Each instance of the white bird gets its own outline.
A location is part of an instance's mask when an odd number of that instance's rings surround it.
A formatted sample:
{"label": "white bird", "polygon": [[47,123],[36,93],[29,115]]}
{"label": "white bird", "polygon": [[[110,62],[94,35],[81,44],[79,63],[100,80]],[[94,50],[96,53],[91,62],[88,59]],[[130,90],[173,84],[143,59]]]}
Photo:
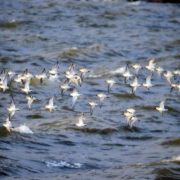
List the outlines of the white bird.
{"label": "white bird", "polygon": [[164,75],[168,82],[171,84],[171,78],[173,77],[173,73],[170,71],[166,71],[168,72],[164,73]]}
{"label": "white bird", "polygon": [[170,92],[172,92],[177,86],[177,84],[171,82],[170,84],[171,86]]}
{"label": "white bird", "polygon": [[178,76],[180,76],[180,68],[177,69],[173,71],[174,75],[175,80],[177,77]]}
{"label": "white bird", "polygon": [[19,83],[23,83],[25,79],[24,74],[19,74],[18,73],[17,78],[14,79],[15,82]]}
{"label": "white bird", "polygon": [[32,96],[26,96],[26,98],[28,101],[28,108],[31,109],[32,108],[32,104],[35,99],[36,101],[36,98]]}
{"label": "white bird", "polygon": [[128,123],[130,128],[132,128],[133,124],[137,121],[137,117],[133,116],[129,119],[129,122]]}
{"label": "white bird", "polygon": [[77,100],[77,98],[82,94],[79,94],[76,88],[74,88],[72,93],[70,93],[70,96],[72,96],[72,107],[73,109]]}
{"label": "white bird", "polygon": [[168,109],[165,109],[165,104],[166,100],[162,100],[164,101],[161,101],[159,106],[155,108],[157,109],[155,110],[158,110],[161,114],[162,115],[164,111],[168,111]]}
{"label": "white bird", "polygon": [[69,85],[71,83],[69,81],[65,81],[65,83],[64,84],[60,86],[61,90],[61,95],[63,96],[66,91],[72,87]]}
{"label": "white bird", "polygon": [[136,75],[138,75],[140,68],[141,70],[141,65],[139,64],[135,64],[131,66],[136,70]]}
{"label": "white bird", "polygon": [[15,112],[21,110],[18,108],[16,108],[13,97],[11,103],[11,104],[9,108],[6,109],[11,113],[11,117],[13,117],[15,113]]}
{"label": "white bird", "polygon": [[70,80],[71,79],[75,78],[75,72],[73,71],[66,71],[66,73],[65,77]]}
{"label": "white bird", "polygon": [[27,78],[29,79],[26,79],[24,88],[21,88],[21,90],[27,94],[32,91],[30,88],[30,84],[31,78]]}
{"label": "white bird", "polygon": [[49,110],[51,112],[57,108],[56,104],[55,106],[54,103],[54,96],[52,96],[49,100],[49,102],[46,106],[45,104],[45,108]]}
{"label": "white bird", "polygon": [[2,91],[5,92],[8,88],[9,90],[8,83],[8,76],[10,75],[6,74],[4,79],[2,81],[2,76],[1,79],[0,88],[4,90]]}
{"label": "white bird", "polygon": [[176,85],[177,89],[178,87],[179,93],[180,91],[180,83],[179,83],[177,84]]}
{"label": "white bird", "polygon": [[156,64],[155,62],[155,58],[151,58],[153,59],[149,60],[149,63],[146,67],[149,71],[154,72]]}
{"label": "white bird", "polygon": [[143,83],[143,86],[147,88],[148,90],[153,86],[151,82],[152,76],[152,74],[150,75],[146,78],[146,83]]}
{"label": "white bird", "polygon": [[30,73],[29,72],[27,68],[26,68],[23,74],[24,76],[24,80],[33,78],[34,76]]}
{"label": "white bird", "polygon": [[162,72],[165,70],[163,68],[159,66],[159,67],[156,68],[156,70],[160,78],[162,77]]}
{"label": "white bird", "polygon": [[79,118],[79,120],[76,124],[76,126],[81,127],[85,126],[87,124],[84,124],[85,116],[84,118],[84,113],[82,113]]}
{"label": "white bird", "polygon": [[77,75],[76,74],[75,79],[71,79],[71,81],[75,83],[77,86],[81,86],[82,84],[82,80],[81,76]]}
{"label": "white bird", "polygon": [[75,74],[76,64],[72,64],[68,69],[69,72],[70,70],[70,72]]}
{"label": "white bird", "polygon": [[90,114],[92,115],[93,114],[93,110],[97,104],[98,103],[96,103],[92,101],[91,100],[88,104],[90,105]]}
{"label": "white bird", "polygon": [[135,77],[133,83],[130,84],[130,85],[132,88],[132,93],[134,94],[137,88],[141,86],[142,85],[138,83],[138,79],[139,78]]}
{"label": "white bird", "polygon": [[17,132],[25,134],[33,134],[33,132],[29,127],[24,124],[25,125],[21,125],[18,127],[11,128],[11,130]]}
{"label": "white bird", "polygon": [[6,131],[11,132],[12,125],[10,115],[9,115],[7,119],[6,117],[6,121],[7,122],[3,123],[3,126],[8,130]]}
{"label": "white bird", "polygon": [[58,60],[55,65],[53,65],[51,69],[49,71],[50,74],[58,74],[59,69],[59,65]]}
{"label": "white bird", "polygon": [[66,76],[65,74],[66,78],[70,81],[68,82],[73,82],[74,83],[78,86],[81,86],[81,78],[78,74],[77,76],[74,71],[66,71]]}
{"label": "white bird", "polygon": [[134,116],[135,111],[136,110],[132,108],[128,108],[126,111],[125,113],[124,111],[124,116],[126,117],[128,122],[129,122],[130,118]]}
{"label": "white bird", "polygon": [[35,77],[38,79],[40,79],[40,83],[43,83],[43,80],[46,79],[47,79],[46,69],[44,68],[41,74],[36,75]]}
{"label": "white bird", "polygon": [[82,82],[84,78],[87,72],[88,74],[89,70],[85,68],[79,68],[79,70],[81,73],[80,78],[81,76],[81,80]]}
{"label": "white bird", "polygon": [[13,71],[8,71],[8,74],[11,81],[12,79],[15,75],[16,73]]}
{"label": "white bird", "polygon": [[132,116],[133,118],[133,114],[129,112],[124,112],[124,116],[126,117],[127,121],[128,123],[130,119]]}
{"label": "white bird", "polygon": [[130,128],[132,128],[132,126],[134,123],[134,121],[135,123],[137,119],[134,115],[135,111],[136,110],[132,108],[128,108],[126,111],[125,113],[124,111],[124,116],[125,116],[127,121]]}
{"label": "white bird", "polygon": [[110,91],[113,86],[115,82],[115,80],[113,79],[108,79],[109,80],[106,80],[107,85],[108,83],[108,93],[110,93]]}
{"label": "white bird", "polygon": [[176,75],[180,75],[180,69],[176,69],[178,70],[174,70],[173,73]]}
{"label": "white bird", "polygon": [[100,93],[96,95],[98,96],[100,101],[99,102],[100,109],[102,107],[102,103],[106,97],[106,94],[102,93]]}
{"label": "white bird", "polygon": [[59,75],[57,74],[50,74],[49,76],[49,80],[54,81],[59,81]]}
{"label": "white bird", "polygon": [[125,83],[128,83],[126,82],[130,79],[129,78],[133,76],[130,72],[128,65],[126,67],[126,71],[122,74],[125,78]]}
{"label": "white bird", "polygon": [[133,108],[128,108],[126,111],[134,115],[134,113],[137,111]]}
{"label": "white bird", "polygon": [[7,74],[4,68],[1,72],[0,77],[0,81],[1,81],[0,83],[1,85],[4,80]]}

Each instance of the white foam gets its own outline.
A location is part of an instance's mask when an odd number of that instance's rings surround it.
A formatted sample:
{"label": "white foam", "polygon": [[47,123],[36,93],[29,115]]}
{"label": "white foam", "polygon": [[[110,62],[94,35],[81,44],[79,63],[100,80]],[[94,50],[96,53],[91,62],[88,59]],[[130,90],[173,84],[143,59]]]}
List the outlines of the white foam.
{"label": "white foam", "polygon": [[127,67],[121,67],[119,68],[118,68],[112,71],[110,71],[110,74],[123,74],[125,72],[126,68]]}
{"label": "white foam", "polygon": [[175,156],[169,159],[165,160],[162,161],[165,162],[180,162],[180,154],[179,156]]}
{"label": "white foam", "polygon": [[128,5],[133,5],[137,6],[141,4],[141,1],[139,0],[138,1],[130,2],[128,2]]}
{"label": "white foam", "polygon": [[47,167],[50,167],[48,168],[53,167],[68,168],[81,168],[82,166],[82,164],[78,163],[68,163],[64,161],[57,162],[53,161],[55,162],[46,162]]}
{"label": "white foam", "polygon": [[27,126],[25,125],[20,125],[19,127],[13,128],[12,127],[12,131],[13,131],[25,134],[33,134],[32,130]]}
{"label": "white foam", "polygon": [[99,78],[103,76],[102,74],[90,74],[86,76],[89,78]]}
{"label": "white foam", "polygon": [[180,154],[179,156],[175,156],[170,159],[172,162],[180,162]]}

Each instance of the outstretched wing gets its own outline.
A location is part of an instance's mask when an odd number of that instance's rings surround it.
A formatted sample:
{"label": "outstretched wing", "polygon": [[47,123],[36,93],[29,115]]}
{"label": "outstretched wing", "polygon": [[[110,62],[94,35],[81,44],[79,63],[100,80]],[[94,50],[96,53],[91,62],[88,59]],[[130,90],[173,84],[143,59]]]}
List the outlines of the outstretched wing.
{"label": "outstretched wing", "polygon": [[29,89],[30,83],[30,79],[29,77],[26,81],[25,85],[25,89]]}
{"label": "outstretched wing", "polygon": [[33,100],[32,96],[29,100],[28,98],[28,105],[29,109],[31,109],[33,101]]}
{"label": "outstretched wing", "polygon": [[146,84],[151,84],[152,74],[146,78]]}
{"label": "outstretched wing", "polygon": [[54,102],[54,96],[50,98],[49,101],[49,106],[53,106]]}
{"label": "outstretched wing", "polygon": [[14,100],[12,97],[11,106],[10,107],[14,109],[15,109],[15,105]]}
{"label": "outstretched wing", "polygon": [[135,77],[133,83],[134,84],[138,84],[138,81],[137,77]]}
{"label": "outstretched wing", "polygon": [[159,106],[160,106],[161,109],[164,109],[164,107],[166,100],[162,100],[164,101],[161,101]]}
{"label": "outstretched wing", "polygon": [[149,66],[155,66],[156,65],[155,60],[155,58],[152,58],[149,62]]}

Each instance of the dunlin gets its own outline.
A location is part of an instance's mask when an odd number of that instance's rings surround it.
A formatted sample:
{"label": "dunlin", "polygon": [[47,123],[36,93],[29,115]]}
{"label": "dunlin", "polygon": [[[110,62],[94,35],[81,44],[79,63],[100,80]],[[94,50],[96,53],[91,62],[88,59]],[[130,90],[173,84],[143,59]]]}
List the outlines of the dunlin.
{"label": "dunlin", "polygon": [[142,85],[148,89],[148,90],[153,86],[151,82],[152,76],[152,74],[150,75],[146,78],[146,83],[145,83]]}
{"label": "dunlin", "polygon": [[6,109],[11,113],[11,117],[13,117],[14,116],[15,112],[21,110],[18,108],[16,108],[14,101],[14,99],[12,98],[10,107]]}
{"label": "dunlin", "polygon": [[149,64],[146,66],[145,66],[149,71],[154,72],[156,64],[155,62],[155,58],[151,58],[153,59],[149,60]]}
{"label": "dunlin", "polygon": [[45,108],[49,110],[51,112],[57,108],[56,104],[55,106],[54,103],[54,96],[52,96],[49,100],[49,102],[46,106],[45,104]]}
{"label": "dunlin", "polygon": [[159,106],[155,108],[157,109],[155,110],[158,110],[161,114],[162,115],[164,111],[168,111],[168,109],[165,109],[165,104],[166,100],[162,100],[164,101],[161,101]]}
{"label": "dunlin", "polygon": [[82,94],[79,94],[76,88],[74,88],[72,93],[69,95],[72,96],[72,107],[73,109],[77,100],[77,98]]}
{"label": "dunlin", "polygon": [[84,124],[85,116],[84,118],[84,113],[82,113],[79,118],[78,123],[77,121],[76,126],[81,127],[85,126],[87,124]]}

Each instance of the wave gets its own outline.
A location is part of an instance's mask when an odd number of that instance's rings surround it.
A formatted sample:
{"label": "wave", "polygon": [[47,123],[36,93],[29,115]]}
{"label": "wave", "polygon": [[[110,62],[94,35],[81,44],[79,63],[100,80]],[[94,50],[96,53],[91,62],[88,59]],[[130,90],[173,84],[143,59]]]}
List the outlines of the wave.
{"label": "wave", "polygon": [[118,132],[118,130],[114,128],[106,128],[102,129],[92,128],[79,128],[73,127],[75,128],[69,128],[67,129],[71,129],[79,131],[86,133],[88,133],[92,134],[90,133],[94,134],[92,133],[97,134],[103,134],[103,135],[112,133],[117,132]]}
{"label": "wave", "polygon": [[12,28],[16,27],[19,23],[20,22],[17,22],[14,18],[12,21],[6,22],[1,22],[0,24],[0,28]]}
{"label": "wave", "polygon": [[175,139],[163,142],[163,143],[160,144],[162,145],[169,145],[180,146],[180,138],[176,138],[178,139]]}

